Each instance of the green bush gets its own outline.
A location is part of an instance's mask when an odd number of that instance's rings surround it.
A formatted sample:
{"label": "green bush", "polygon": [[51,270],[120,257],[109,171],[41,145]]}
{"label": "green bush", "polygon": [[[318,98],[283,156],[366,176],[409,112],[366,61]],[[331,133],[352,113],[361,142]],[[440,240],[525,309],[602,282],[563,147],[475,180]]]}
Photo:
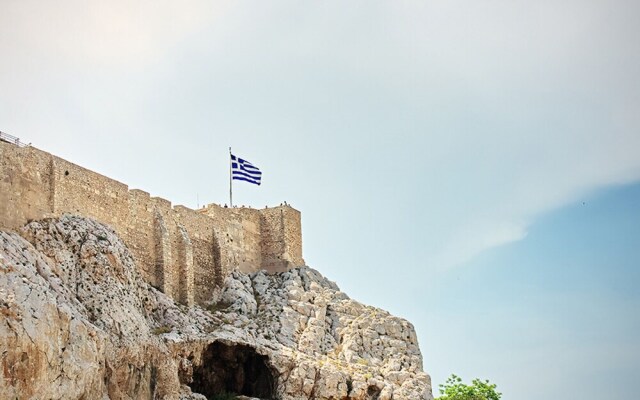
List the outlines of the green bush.
{"label": "green bush", "polygon": [[462,379],[454,374],[452,374],[447,380],[445,384],[438,385],[442,395],[435,400],[500,400],[502,394],[496,391],[496,385],[489,382],[488,380],[482,381],[478,379],[474,379],[470,385],[463,384]]}

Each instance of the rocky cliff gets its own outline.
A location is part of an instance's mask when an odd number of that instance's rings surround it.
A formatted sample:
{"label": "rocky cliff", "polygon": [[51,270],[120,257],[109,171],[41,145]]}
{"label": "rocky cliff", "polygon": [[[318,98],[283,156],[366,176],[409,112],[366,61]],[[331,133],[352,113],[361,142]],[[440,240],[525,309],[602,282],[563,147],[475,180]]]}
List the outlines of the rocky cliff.
{"label": "rocky cliff", "polygon": [[90,219],[67,215],[62,218],[32,222],[18,232],[0,231],[0,397],[6,399],[220,399],[230,393],[264,399],[353,399],[432,399],[430,377],[422,371],[422,361],[413,325],[382,310],[355,302],[316,271],[307,267],[276,274],[256,273],[249,275],[234,271],[216,291],[208,308],[181,306],[143,281],[128,250],[112,229]]}

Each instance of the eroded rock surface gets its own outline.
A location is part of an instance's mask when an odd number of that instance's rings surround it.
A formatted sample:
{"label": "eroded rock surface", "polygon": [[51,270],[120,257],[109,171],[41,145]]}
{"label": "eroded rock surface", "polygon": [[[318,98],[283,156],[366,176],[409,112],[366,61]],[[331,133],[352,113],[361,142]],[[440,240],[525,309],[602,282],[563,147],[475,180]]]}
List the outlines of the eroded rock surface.
{"label": "eroded rock surface", "polygon": [[208,308],[181,306],[143,281],[127,248],[111,229],[90,219],[66,215],[59,219],[32,222],[19,232],[0,232],[0,361],[1,365],[0,398],[36,399],[205,399],[198,391],[210,397],[221,391],[232,392],[252,398],[293,400],[304,399],[405,399],[409,400],[432,399],[430,377],[422,371],[422,361],[414,329],[410,323],[386,312],[354,301],[316,271],[307,267],[271,275],[261,272],[249,275],[234,271],[217,291]]}

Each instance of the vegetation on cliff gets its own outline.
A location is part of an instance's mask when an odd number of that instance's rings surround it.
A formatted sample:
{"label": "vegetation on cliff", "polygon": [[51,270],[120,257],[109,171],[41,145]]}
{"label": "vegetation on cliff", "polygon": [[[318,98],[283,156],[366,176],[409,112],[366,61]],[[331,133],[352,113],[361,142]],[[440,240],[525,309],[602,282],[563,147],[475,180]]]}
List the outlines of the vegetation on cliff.
{"label": "vegetation on cliff", "polygon": [[435,400],[500,400],[502,394],[496,391],[497,386],[491,383],[487,380],[474,379],[470,385],[463,383],[461,378],[453,374],[452,374],[444,384],[439,385],[442,395]]}

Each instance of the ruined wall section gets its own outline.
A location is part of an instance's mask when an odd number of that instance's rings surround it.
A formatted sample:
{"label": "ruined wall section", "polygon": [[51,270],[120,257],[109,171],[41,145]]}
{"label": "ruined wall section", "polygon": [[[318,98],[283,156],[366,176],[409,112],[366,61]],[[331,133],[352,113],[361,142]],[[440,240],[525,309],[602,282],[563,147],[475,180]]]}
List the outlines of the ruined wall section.
{"label": "ruined wall section", "polygon": [[173,210],[169,201],[152,197],[147,193],[140,190],[131,190],[124,184],[32,147],[23,148],[0,141],[0,227],[18,229],[31,220],[60,216],[65,213],[77,214],[92,218],[109,225],[118,233],[131,251],[145,280],[174,298],[189,303],[193,303],[193,294],[196,289],[188,275],[193,275],[192,250],[188,231],[179,229],[176,220],[177,213]]}
{"label": "ruined wall section", "polygon": [[24,225],[27,221],[38,219],[52,215],[53,209],[53,183],[52,171],[53,157],[49,154],[30,147],[23,148],[0,141],[0,217],[1,225],[11,229],[16,229]]}
{"label": "ruined wall section", "polygon": [[239,256],[233,265],[239,270],[246,273],[254,272],[260,269],[262,264],[261,241],[261,220],[259,210],[248,208],[238,208],[229,210],[229,227],[233,235],[237,236],[238,240],[231,243],[230,249]]}
{"label": "ruined wall section", "polygon": [[197,211],[181,206],[172,207],[171,203],[141,190],[131,190],[124,184],[32,147],[23,148],[0,141],[0,227],[18,229],[31,220],[59,216],[65,213],[79,214],[108,224],[120,235],[131,251],[144,279],[173,298],[185,304],[206,304],[214,298],[215,287],[222,285],[224,278],[234,269],[250,273],[264,268],[270,272],[281,271],[303,265],[300,232],[300,213],[288,206],[259,210],[248,208],[228,208],[212,205]]}
{"label": "ruined wall section", "polygon": [[284,242],[277,239],[283,236],[284,231],[283,222],[284,224],[282,207],[261,210],[262,234],[262,238],[261,249],[263,257],[262,264],[263,269],[272,272],[278,272],[286,269],[286,264],[282,258],[285,250]]}
{"label": "ruined wall section", "polygon": [[126,231],[127,237],[123,239],[136,258],[137,265],[144,279],[154,287],[161,288],[163,284],[156,259],[157,260],[162,254],[156,254],[163,249],[156,249],[157,238],[156,229],[161,229],[161,225],[156,219],[156,202],[151,198],[150,194],[141,190],[130,190],[129,203],[129,214],[127,230]]}
{"label": "ruined wall section", "polygon": [[[194,251],[193,244],[186,229],[182,225],[178,225],[178,233],[179,233],[176,251],[177,259],[178,263],[177,267],[178,275],[178,294],[177,292],[179,302],[190,305],[194,304],[195,295],[194,276]],[[202,300],[205,302],[211,297],[208,297]]]}
{"label": "ruined wall section", "polygon": [[261,219],[259,210],[248,208],[225,208],[215,204],[211,204],[199,211],[213,220],[214,235],[220,246],[221,265],[225,266],[223,276],[231,271],[237,269],[245,273],[259,270],[262,264],[261,239]]}
{"label": "ruined wall section", "polygon": [[281,207],[268,208],[260,210],[262,227],[261,233],[262,241],[261,245],[262,251],[262,268],[269,272],[282,272],[298,266],[305,265],[302,255],[302,249],[301,236],[296,236],[301,234],[301,221],[300,212],[286,205]]}
{"label": "ruined wall section", "polygon": [[289,206],[285,206],[283,210],[283,236],[279,239],[284,242],[284,259],[290,263],[290,268],[305,265],[305,262],[302,255],[302,243],[301,220],[301,212]]}
{"label": "ruined wall section", "polygon": [[160,284],[159,288],[167,295],[177,300],[178,286],[178,276],[176,260],[175,261],[177,227],[173,218],[171,203],[167,200],[153,196],[152,200],[154,204],[154,231],[155,235],[156,265],[156,272],[157,278]]}
{"label": "ruined wall section", "polygon": [[[191,271],[182,269],[179,276],[180,287],[190,286],[194,288],[192,298],[197,304],[205,304],[212,299],[213,292],[216,286],[221,286],[223,282],[223,274],[217,241],[214,236],[214,230],[213,223],[207,216],[182,206],[176,206],[174,209],[179,226],[186,232],[191,244],[192,262],[193,266]],[[184,268],[184,264],[179,267]]]}
{"label": "ruined wall section", "polygon": [[88,216],[109,225],[126,238],[127,226],[129,219],[129,191],[127,185],[121,183],[57,157],[53,157],[53,175],[54,183],[53,206],[53,214],[58,215],[65,213],[70,213]]}

